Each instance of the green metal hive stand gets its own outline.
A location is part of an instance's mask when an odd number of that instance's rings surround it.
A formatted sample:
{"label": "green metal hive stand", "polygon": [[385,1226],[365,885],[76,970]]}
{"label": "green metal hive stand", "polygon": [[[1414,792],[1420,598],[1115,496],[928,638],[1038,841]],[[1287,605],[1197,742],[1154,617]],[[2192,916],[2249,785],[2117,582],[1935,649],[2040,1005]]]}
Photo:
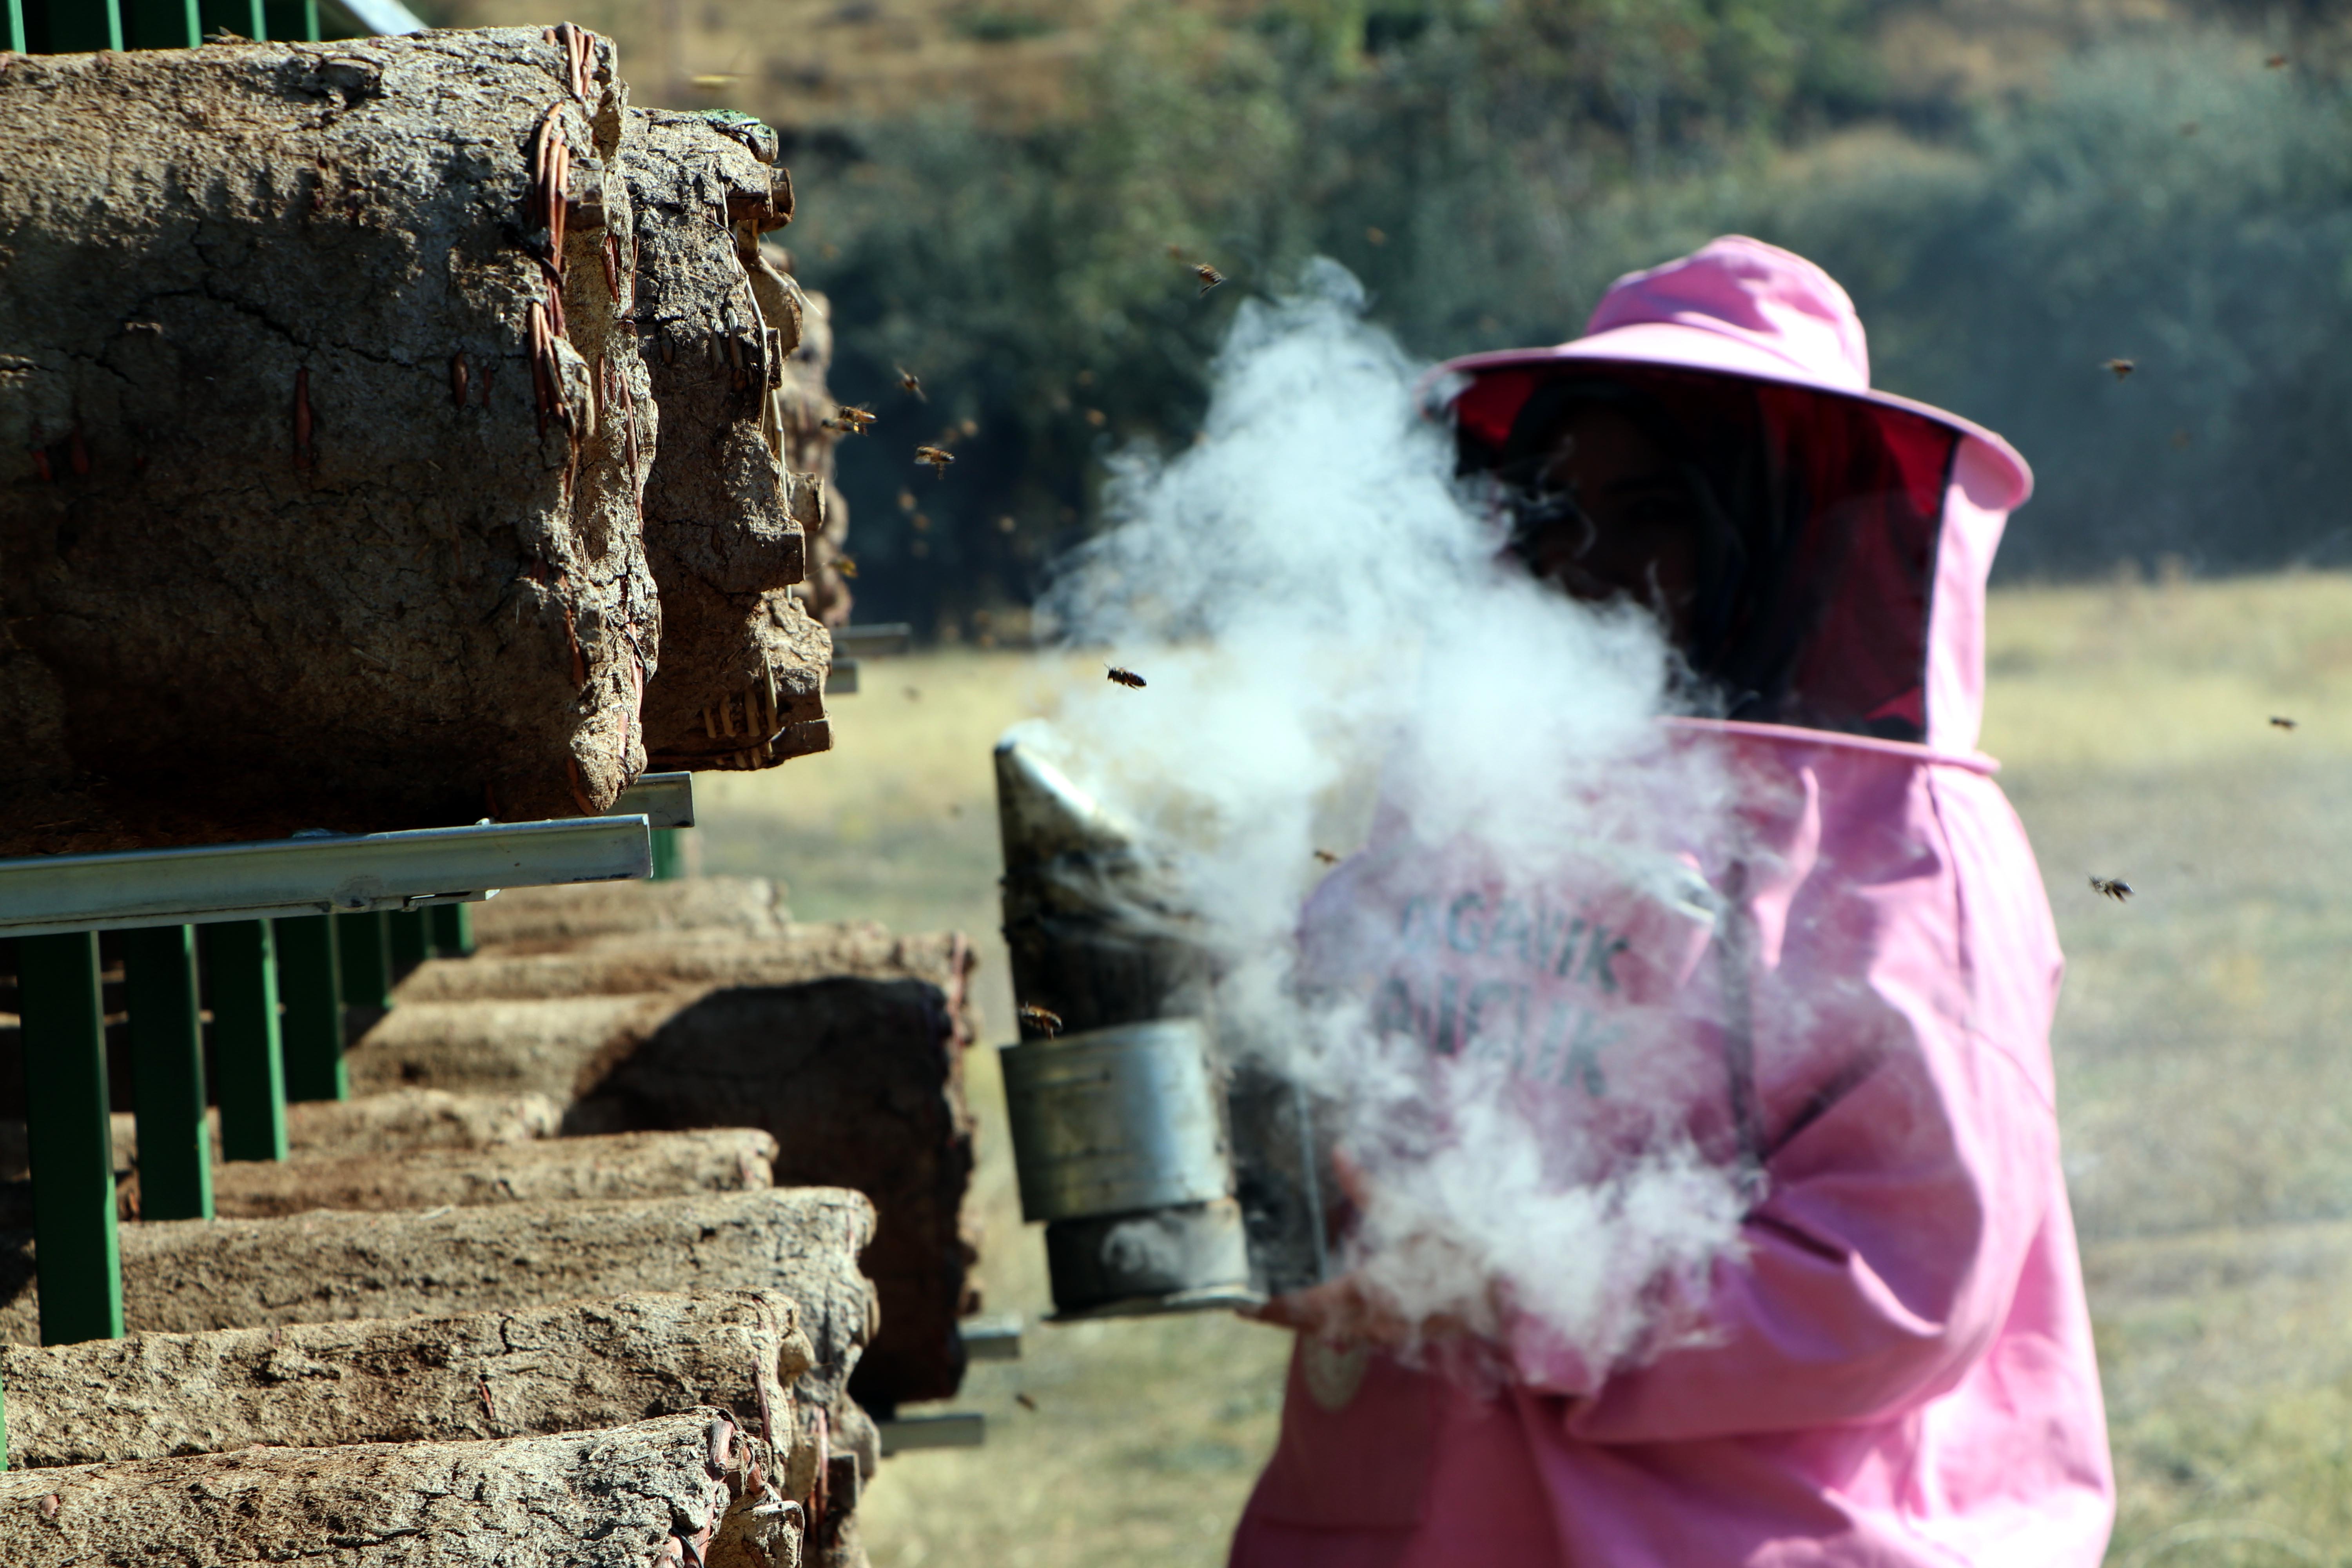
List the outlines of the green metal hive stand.
{"label": "green metal hive stand", "polygon": [[19,52],[64,53],[110,49],[199,47],[207,35],[226,33],[257,40],[310,41],[424,30],[425,24],[394,0],[7,0],[7,46]]}
{"label": "green metal hive stand", "polygon": [[223,1159],[275,1161],[287,1155],[285,1107],[289,1100],[344,1098],[344,1007],[390,1004],[392,921],[408,922],[410,956],[454,955],[471,950],[467,905],[500,888],[646,878],[653,869],[652,833],[692,826],[690,777],[678,773],[642,778],[602,817],[127,852],[0,860],[0,939],[15,945],[45,1343],[121,1336],[122,1318],[99,931],[121,931],[144,1218],[212,1217],[204,1042],[209,1013]]}

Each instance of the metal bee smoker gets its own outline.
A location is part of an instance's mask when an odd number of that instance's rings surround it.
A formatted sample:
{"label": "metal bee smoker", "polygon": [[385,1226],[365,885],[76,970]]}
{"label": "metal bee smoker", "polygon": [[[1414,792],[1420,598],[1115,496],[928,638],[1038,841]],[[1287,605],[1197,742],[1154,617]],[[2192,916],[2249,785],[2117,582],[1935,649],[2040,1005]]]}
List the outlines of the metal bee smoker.
{"label": "metal bee smoker", "polygon": [[[1215,968],[1196,920],[1171,903],[1168,879],[1135,831],[1081,788],[1031,741],[1013,737],[998,745],[995,763],[1004,864],[1003,915],[1025,1039],[1001,1052],[1024,1217],[1043,1223],[1058,1320],[1250,1306],[1323,1279],[1326,1258],[1311,1118],[1297,1087],[1264,1068],[1236,1063],[1235,1041],[1220,1038],[1213,1004]],[[1059,1022],[1058,1034],[1033,1020],[1039,1012]]]}

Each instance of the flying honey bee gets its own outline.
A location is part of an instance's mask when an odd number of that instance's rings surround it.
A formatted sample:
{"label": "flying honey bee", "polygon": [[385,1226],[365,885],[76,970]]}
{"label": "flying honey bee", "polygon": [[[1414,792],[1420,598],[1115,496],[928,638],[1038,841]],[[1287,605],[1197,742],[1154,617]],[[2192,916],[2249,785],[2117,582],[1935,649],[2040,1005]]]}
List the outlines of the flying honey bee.
{"label": "flying honey bee", "polygon": [[856,562],[851,557],[843,555],[835,557],[832,563],[833,569],[843,577],[854,580],[858,574]]}
{"label": "flying honey bee", "polygon": [[2090,885],[2097,893],[2121,903],[2129,900],[2134,890],[2129,883],[2120,879],[2103,878],[2094,875],[2088,879]]}
{"label": "flying honey bee", "polygon": [[1198,296],[1202,296],[1226,280],[1224,275],[1207,263],[1192,263],[1192,270],[1200,283]]}
{"label": "flying honey bee", "polygon": [[1143,677],[1130,670],[1118,667],[1107,667],[1107,677],[1112,682],[1132,689],[1144,689],[1148,684]]}
{"label": "flying honey bee", "polygon": [[1049,1037],[1058,1035],[1064,1026],[1062,1017],[1053,1011],[1036,1005],[1022,1004],[1018,1010],[1022,1022]]}
{"label": "flying honey bee", "polygon": [[2291,731],[2297,728],[2297,721],[2291,717],[2273,715],[2267,720],[2270,725],[2280,730]]}
{"label": "flying honey bee", "polygon": [[2288,58],[2283,54],[2275,54],[2266,58],[2264,64],[2266,68],[2276,69],[2284,68],[2288,62]]}
{"label": "flying honey bee", "polygon": [[1312,852],[1317,860],[1326,865],[1336,865],[1342,858],[1339,854],[1321,848],[1316,848]]}
{"label": "flying honey bee", "polygon": [[2118,357],[2104,362],[2104,367],[2111,373],[2119,381],[2126,378],[2132,374],[2137,368],[2136,362],[2130,359]]}
{"label": "flying honey bee", "polygon": [[895,367],[902,388],[923,401],[928,401],[919,379],[916,374],[901,367]]}
{"label": "flying honey bee", "polygon": [[839,407],[832,419],[824,422],[824,426],[846,434],[863,434],[876,420],[876,415],[862,406],[845,405]]}
{"label": "flying honey bee", "polygon": [[934,468],[935,471],[941,473],[956,460],[953,454],[940,447],[925,445],[916,447],[915,459],[918,463],[927,464]]}
{"label": "flying honey bee", "polygon": [[1025,1392],[1015,1392],[1015,1402],[1027,1411],[1035,1412],[1040,1408],[1034,1398]]}

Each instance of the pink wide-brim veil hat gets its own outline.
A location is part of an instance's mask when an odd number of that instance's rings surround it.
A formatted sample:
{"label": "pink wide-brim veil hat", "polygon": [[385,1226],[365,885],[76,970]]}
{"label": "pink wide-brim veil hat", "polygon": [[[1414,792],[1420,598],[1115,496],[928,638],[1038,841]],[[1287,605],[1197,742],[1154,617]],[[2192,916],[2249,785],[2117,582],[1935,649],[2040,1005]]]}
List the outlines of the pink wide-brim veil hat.
{"label": "pink wide-brim veil hat", "polygon": [[1593,310],[1583,336],[1554,346],[1490,352],[1458,357],[1440,366],[1434,383],[1456,387],[1486,373],[1583,363],[1671,366],[1802,387],[1911,412],[1958,431],[2008,477],[2008,493],[1994,501],[2005,510],[2021,505],[2032,489],[2032,471],[2022,457],[2000,435],[1950,412],[1873,387],[1864,326],[1848,293],[1823,268],[1794,253],[1746,236],[1719,237],[1688,256],[1617,279]]}

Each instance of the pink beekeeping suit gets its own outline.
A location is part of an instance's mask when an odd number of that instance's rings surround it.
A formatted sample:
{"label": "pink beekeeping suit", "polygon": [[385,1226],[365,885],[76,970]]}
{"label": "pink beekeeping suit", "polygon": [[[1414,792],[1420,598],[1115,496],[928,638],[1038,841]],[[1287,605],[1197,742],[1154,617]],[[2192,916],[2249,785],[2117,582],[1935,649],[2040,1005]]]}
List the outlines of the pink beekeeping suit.
{"label": "pink beekeeping suit", "polygon": [[1549,375],[1739,378],[1794,466],[1812,464],[1811,508],[1780,542],[1799,559],[1785,581],[1825,589],[1795,622],[1794,694],[1755,721],[1670,720],[1670,742],[1730,781],[1737,830],[1682,857],[1712,899],[1713,919],[1678,921],[1596,878],[1529,891],[1472,853],[1419,847],[1394,817],[1316,894],[1303,927],[1309,972],[1362,994],[1382,1029],[1414,1035],[1440,1067],[1499,1062],[1605,1166],[1613,1095],[1671,1085],[1691,1145],[1754,1177],[1738,1239],[1695,1283],[1672,1339],[1597,1358],[1529,1323],[1499,1336],[1508,1380],[1496,1392],[1307,1338],[1295,1351],[1278,1447],[1237,1529],[1234,1568],[1797,1567],[2094,1568],[2114,1512],[2103,1407],[2058,1142],[2048,1037],[2063,963],[2032,852],[1978,746],[1985,579],[2004,521],[2032,484],[2022,460],[1999,437],[1942,412],[1870,390],[1862,328],[1844,292],[1817,267],[1760,242],[1734,237],[1614,286],[1576,342],[1465,360],[1451,412],[1468,440],[1500,436]]}

